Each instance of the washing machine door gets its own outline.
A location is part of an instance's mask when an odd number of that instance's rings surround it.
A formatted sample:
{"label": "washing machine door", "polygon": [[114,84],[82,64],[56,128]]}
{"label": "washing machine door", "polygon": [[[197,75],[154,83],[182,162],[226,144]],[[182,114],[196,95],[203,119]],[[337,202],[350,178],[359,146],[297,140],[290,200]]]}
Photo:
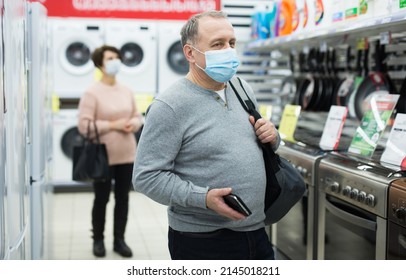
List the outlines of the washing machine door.
{"label": "washing machine door", "polygon": [[83,138],[79,132],[77,127],[72,127],[67,130],[66,131],[61,138],[61,149],[66,156],[70,159],[72,160],[73,158],[73,147],[76,146],[82,145],[83,141]]}
{"label": "washing machine door", "polygon": [[76,75],[82,75],[88,73],[93,70],[94,67],[91,58],[91,53],[94,48],[91,44],[85,41],[79,40],[75,40],[67,43],[62,49],[60,55],[60,60],[61,64],[66,71],[71,74]]}
{"label": "washing machine door", "polygon": [[189,65],[184,55],[182,46],[180,41],[176,41],[176,42],[172,44],[168,50],[167,55],[167,61],[169,66],[171,70],[178,74],[183,75],[188,73],[189,69]]}
{"label": "washing machine door", "polygon": [[143,61],[144,57],[144,52],[141,46],[138,44],[134,42],[128,42],[123,45],[120,49],[120,53],[122,58],[122,62],[126,67],[131,68],[137,67]]}

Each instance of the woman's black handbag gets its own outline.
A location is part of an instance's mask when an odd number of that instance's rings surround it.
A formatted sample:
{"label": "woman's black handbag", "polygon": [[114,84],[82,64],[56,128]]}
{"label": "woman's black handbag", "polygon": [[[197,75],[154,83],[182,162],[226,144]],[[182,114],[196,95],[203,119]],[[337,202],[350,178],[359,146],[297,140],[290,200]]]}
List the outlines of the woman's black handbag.
{"label": "woman's black handbag", "polygon": [[[269,225],[277,222],[285,216],[290,210],[302,197],[307,189],[303,178],[296,168],[284,158],[276,154],[272,149],[271,145],[267,145],[261,144],[263,152],[267,179],[265,198],[265,216],[266,214],[265,224]],[[254,104],[249,97],[244,88],[241,81],[238,77],[234,77],[230,83],[231,86],[244,109],[257,120],[262,117],[255,108]],[[246,98],[239,95],[242,90],[245,94]],[[238,92],[235,87],[235,85],[242,89]]]}
{"label": "woman's black handbag", "polygon": [[[77,181],[85,182],[104,181],[109,178],[109,167],[108,156],[105,143],[100,143],[99,135],[97,129],[97,127],[93,121],[89,121],[87,137],[83,137],[83,141],[81,146],[75,146],[73,149],[73,165],[72,180]],[[95,141],[90,140],[90,123],[93,123],[94,128],[96,136]]]}

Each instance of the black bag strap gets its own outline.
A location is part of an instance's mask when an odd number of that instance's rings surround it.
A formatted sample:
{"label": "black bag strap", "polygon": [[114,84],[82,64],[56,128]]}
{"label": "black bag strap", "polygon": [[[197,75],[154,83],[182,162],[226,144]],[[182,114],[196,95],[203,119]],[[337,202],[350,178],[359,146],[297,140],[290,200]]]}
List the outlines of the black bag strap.
{"label": "black bag strap", "polygon": [[83,142],[88,141],[90,141],[90,124],[92,123],[93,125],[96,137],[95,137],[97,144],[100,144],[100,140],[98,131],[97,127],[95,123],[95,121],[89,120],[87,129],[87,133],[86,137],[87,138],[83,137]]}
{"label": "black bag strap", "polygon": [[[255,109],[255,105],[249,97],[245,89],[242,84],[242,82],[240,78],[236,76],[234,76],[229,82],[231,86],[242,106],[248,113],[254,117],[256,121],[262,117],[259,112]],[[271,162],[273,169],[275,172],[279,171],[279,167],[277,157],[270,144],[263,145],[263,147],[266,150],[270,157]],[[245,97],[241,96],[241,92],[245,92]],[[236,90],[236,84],[237,86],[240,90]],[[233,83],[232,81],[234,81],[234,85]]]}
{"label": "black bag strap", "polygon": [[100,144],[99,134],[98,131],[97,126],[94,120],[93,122],[92,122],[94,127],[96,138],[97,144]]}
{"label": "black bag strap", "polygon": [[[267,181],[266,185],[266,189],[264,201],[264,211],[266,212],[271,205],[277,198],[281,191],[281,187],[277,179],[276,174],[280,169],[278,162],[279,162],[279,157],[275,153],[272,148],[270,144],[262,144],[261,142],[263,152]],[[254,104],[250,98],[245,90],[239,77],[234,76],[229,82],[231,86],[242,106],[248,113],[254,117],[256,122],[261,116],[255,108]],[[243,91],[246,97],[243,102],[243,98],[240,93]],[[237,90],[235,85],[242,89]]]}

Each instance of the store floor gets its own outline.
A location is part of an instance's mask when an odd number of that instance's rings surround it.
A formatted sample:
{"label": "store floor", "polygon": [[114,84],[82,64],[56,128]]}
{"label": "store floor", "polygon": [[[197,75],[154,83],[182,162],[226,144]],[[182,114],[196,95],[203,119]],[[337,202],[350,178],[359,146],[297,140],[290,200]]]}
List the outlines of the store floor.
{"label": "store floor", "polygon": [[[63,260],[87,260],[102,259],[112,260],[129,259],[122,257],[113,251],[113,217],[114,197],[112,192],[107,206],[105,236],[106,256],[103,258],[97,258],[92,253],[91,211],[93,200],[93,194],[91,191],[65,192],[56,192],[52,194],[51,205],[49,210],[50,218],[50,226],[51,230],[49,238],[48,253],[50,259]],[[134,191],[130,191],[130,201],[129,214],[125,238],[127,243],[133,251],[133,255],[132,259],[143,260],[170,260],[170,257],[167,245],[167,232],[168,226],[167,219],[166,206],[157,203],[143,195]],[[285,259],[285,257],[281,252],[276,252],[277,259]]]}
{"label": "store floor", "polygon": [[[52,196],[52,206],[50,210],[51,228],[50,237],[52,241],[49,246],[50,258],[60,260],[85,260],[100,259],[117,260],[125,259],[113,251],[113,215],[114,199],[113,192],[111,194],[106,217],[105,242],[106,250],[106,256],[103,258],[96,258],[92,253],[91,211],[93,199],[93,192],[55,192]],[[132,190],[130,193],[130,204],[127,228],[125,238],[133,253],[132,259],[147,260],[169,260],[170,258],[167,246],[167,230],[168,226],[167,221],[166,207],[153,201],[145,196]]]}

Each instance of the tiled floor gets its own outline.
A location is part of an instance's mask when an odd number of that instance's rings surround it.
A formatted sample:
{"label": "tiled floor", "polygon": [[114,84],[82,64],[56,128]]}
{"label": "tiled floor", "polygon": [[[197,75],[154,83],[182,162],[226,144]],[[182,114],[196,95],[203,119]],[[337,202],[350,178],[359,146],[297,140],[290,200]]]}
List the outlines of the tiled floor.
{"label": "tiled floor", "polygon": [[[92,254],[91,223],[91,211],[93,200],[93,192],[57,192],[52,194],[50,214],[50,242],[48,251],[51,259],[64,260],[75,260],[106,259],[110,260],[125,259],[113,251],[113,217],[114,197],[112,192],[111,194],[106,217],[105,241],[106,249],[106,257],[102,258],[97,258]],[[125,238],[127,243],[133,251],[133,259],[146,260],[169,260],[170,258],[167,246],[167,230],[168,226],[167,221],[166,206],[158,204],[145,196],[137,192],[131,191],[130,196],[130,204],[128,220]]]}

